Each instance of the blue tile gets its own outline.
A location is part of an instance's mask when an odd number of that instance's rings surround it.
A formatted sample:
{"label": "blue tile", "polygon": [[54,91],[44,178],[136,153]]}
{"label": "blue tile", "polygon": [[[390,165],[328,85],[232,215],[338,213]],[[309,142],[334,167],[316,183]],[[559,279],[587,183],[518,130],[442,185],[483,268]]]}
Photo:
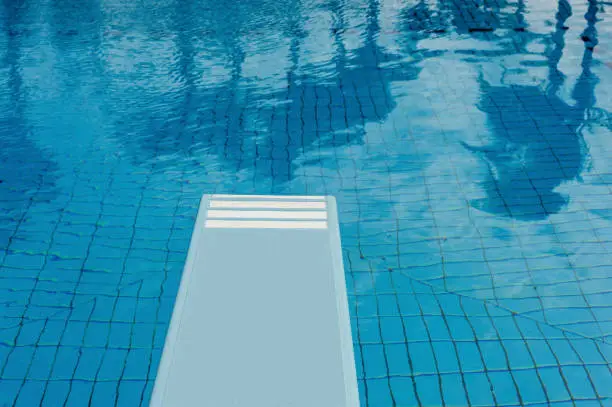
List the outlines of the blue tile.
{"label": "blue tile", "polygon": [[98,374],[98,380],[104,381],[105,380],[115,380],[120,377],[125,365],[128,352],[127,350],[119,349],[109,349],[104,352]]}
{"label": "blue tile", "polygon": [[541,377],[546,386],[547,394],[551,400],[567,400],[571,397],[569,388],[567,386],[567,381],[568,379],[563,370],[557,367],[538,368]]}
{"label": "blue tile", "polygon": [[51,378],[51,374],[54,361],[57,353],[57,349],[53,347],[38,347],[34,354],[32,363],[30,369],[29,376],[39,380],[43,380]]}
{"label": "blue tile", "polygon": [[66,328],[62,334],[61,345],[77,346],[81,346],[83,344],[87,323],[82,321],[68,321],[66,324]]}
{"label": "blue tile", "polygon": [[503,372],[490,372],[489,377],[493,386],[493,391],[496,397],[497,402],[501,405],[514,405],[519,404],[519,391],[510,372],[507,371]]}
{"label": "blue tile", "polygon": [[378,295],[378,306],[380,314],[386,316],[401,316],[398,302],[395,295]]}
{"label": "blue tile", "polygon": [[393,344],[391,345],[386,345],[385,349],[387,353],[388,367],[388,374],[391,376],[407,376],[412,374],[410,366],[410,352],[409,354],[410,344],[407,348],[406,344]]}
{"label": "blue tile", "polygon": [[385,359],[384,350],[382,345],[364,345],[362,351],[362,355],[364,366],[364,372],[366,378],[376,378],[383,377],[387,375],[387,368],[385,363]]}
{"label": "blue tile", "polygon": [[442,379],[438,377],[434,376],[416,376],[416,386],[419,397],[423,405],[442,405],[442,395],[440,390],[441,386],[440,382]]}
{"label": "blue tile", "polygon": [[27,346],[36,344],[41,337],[45,326],[45,320],[39,320],[37,321],[33,321],[28,323],[24,323],[21,327],[20,333],[17,339],[17,345],[23,345]]}
{"label": "blue tile", "polygon": [[612,388],[611,384],[612,380],[609,369],[607,365],[597,365],[595,366],[589,366],[586,368],[589,374],[590,378],[594,385],[594,389],[596,390],[596,396],[600,398],[610,398],[612,392]]}
{"label": "blue tile", "polygon": [[378,315],[378,311],[376,298],[372,296],[360,296],[357,305],[357,315],[360,317],[373,317]]}
{"label": "blue tile", "polygon": [[489,317],[471,317],[470,320],[470,324],[474,329],[477,338],[482,340],[493,339],[498,339],[497,332],[495,331],[495,327]]}
{"label": "blue tile", "polygon": [[70,391],[68,395],[67,400],[66,406],[73,407],[81,406],[88,403],[92,393],[94,384],[91,382],[74,381],[70,383]]}
{"label": "blue tile", "polygon": [[393,393],[397,405],[418,405],[414,389],[414,385],[412,379],[405,377],[391,377],[390,380],[391,389]]}
{"label": "blue tile", "polygon": [[364,343],[381,343],[381,332],[379,324],[383,324],[383,319],[379,320],[378,318],[358,318],[358,326],[359,340]]}
{"label": "blue tile", "polygon": [[133,349],[128,353],[125,365],[125,370],[123,376],[124,379],[129,380],[146,380],[148,371],[148,367],[151,360],[151,351],[148,349]]}
{"label": "blue tile", "polygon": [[29,366],[33,360],[35,348],[30,346],[26,347],[17,347],[13,348],[11,353],[8,356],[4,366],[3,377],[10,379],[22,379],[27,377]]}
{"label": "blue tile", "polygon": [[399,294],[398,297],[398,302],[400,309],[402,315],[406,316],[410,316],[419,315],[420,311],[419,312],[419,308],[415,295]]}
{"label": "blue tile", "polygon": [[461,342],[457,343],[457,347],[459,356],[459,360],[461,361],[463,371],[468,372],[479,372],[484,370],[484,368],[479,349],[476,343],[470,342]]}
{"label": "blue tile", "polygon": [[422,317],[414,316],[416,317],[404,317],[404,325],[406,328],[406,335],[409,341],[425,341],[429,340],[428,332],[427,331],[427,327]]}
{"label": "blue tile", "polygon": [[556,357],[559,361],[561,365],[571,364],[575,364],[580,363],[580,359],[576,353],[573,349],[569,341],[565,339],[558,340],[552,340],[548,341]]}
{"label": "blue tile", "polygon": [[467,398],[467,383],[466,378],[458,374],[446,374],[441,377],[442,381],[442,389],[445,405],[450,406],[464,406],[469,405]]}
{"label": "blue tile", "polygon": [[526,346],[524,342],[516,340],[512,341],[503,340],[502,343],[507,353],[510,367],[512,369],[517,369],[534,367],[534,359],[532,359],[532,355],[529,350]]}
{"label": "blue tile", "polygon": [[132,346],[136,348],[150,348],[154,346],[154,341],[156,325],[151,323],[141,323],[134,326],[133,330],[132,339]]}
{"label": "blue tile", "polygon": [[434,317],[428,316],[424,316],[424,320],[432,340],[435,341],[439,340],[446,341],[451,340],[450,334],[445,321],[444,318],[438,316]]}
{"label": "blue tile", "polygon": [[110,334],[108,338],[108,346],[115,348],[128,348],[130,345],[132,331],[132,327],[128,323],[118,322],[114,322],[110,324]]}
{"label": "blue tile", "polygon": [[13,405],[19,391],[21,387],[21,380],[0,380],[0,401],[5,405]]}
{"label": "blue tile", "polygon": [[25,407],[38,405],[42,402],[45,383],[40,381],[26,381],[20,389],[19,394],[15,403],[15,406],[21,406]]}
{"label": "blue tile", "polygon": [[103,347],[107,345],[110,327],[110,324],[103,322],[92,322],[90,321],[86,328],[84,339],[84,343],[86,346],[97,347]]}
{"label": "blue tile", "polygon": [[415,374],[430,374],[437,373],[436,363],[435,356],[432,350],[430,343],[422,343],[412,343],[409,348],[410,354],[412,361]]}
{"label": "blue tile", "polygon": [[365,367],[362,356],[362,346],[363,346],[360,342],[359,344],[354,342],[353,347],[354,351],[355,365],[356,369],[356,373],[358,380],[362,380],[365,376],[364,367],[365,369]]}
{"label": "blue tile", "polygon": [[433,344],[434,352],[438,365],[440,372],[459,372],[460,370],[458,355],[459,354],[455,351],[455,347],[453,343],[449,341],[450,342],[434,342]]}
{"label": "blue tile", "polygon": [[91,402],[91,406],[107,406],[114,405],[116,397],[117,389],[117,383],[113,381],[108,382],[96,382],[92,389]]}
{"label": "blue tile", "polygon": [[550,347],[545,340],[535,340],[533,341],[529,341],[528,344],[537,366],[552,366],[557,364],[557,361],[554,356],[552,352]]}
{"label": "blue tile", "polygon": [[449,326],[450,334],[452,335],[452,339],[456,341],[473,341],[475,338],[472,329],[469,324],[467,319],[463,316],[447,316],[446,318]]}
{"label": "blue tile", "polygon": [[532,403],[545,403],[547,400],[547,385],[542,376],[538,376],[539,372],[535,369],[530,369],[528,370],[515,370],[513,373],[514,378],[518,387],[522,402],[525,404]]}
{"label": "blue tile", "polygon": [[85,347],[81,348],[77,366],[75,372],[75,378],[80,380],[93,381],[96,377],[103,359],[104,357],[104,349],[96,348],[89,348]]}
{"label": "blue tile", "polygon": [[72,380],[79,358],[79,350],[77,347],[61,346],[57,349],[57,353],[55,357],[55,361],[53,365],[52,374],[53,377],[60,380]]}
{"label": "blue tile", "polygon": [[46,383],[46,387],[42,401],[42,407],[51,407],[55,405],[59,402],[63,403],[68,397],[71,382],[67,381],[51,381]]}
{"label": "blue tile", "polygon": [[408,328],[404,326],[402,318],[396,317],[386,317],[384,318],[380,318],[380,325],[382,332],[382,338],[384,342],[405,342],[406,340],[404,330]]}
{"label": "blue tile", "polygon": [[574,398],[593,398],[596,396],[594,386],[591,380],[588,376],[586,368],[582,366],[565,366],[561,369],[566,378],[571,393]]}
{"label": "blue tile", "polygon": [[149,400],[151,391],[146,389],[147,385],[147,381],[141,380],[129,381],[125,380],[120,382],[118,392],[117,406],[122,407],[141,405],[143,400]]}
{"label": "blue tile", "polygon": [[385,379],[372,379],[367,381],[368,394],[367,401],[366,405],[373,406],[382,406],[393,405],[391,392],[389,382]]}

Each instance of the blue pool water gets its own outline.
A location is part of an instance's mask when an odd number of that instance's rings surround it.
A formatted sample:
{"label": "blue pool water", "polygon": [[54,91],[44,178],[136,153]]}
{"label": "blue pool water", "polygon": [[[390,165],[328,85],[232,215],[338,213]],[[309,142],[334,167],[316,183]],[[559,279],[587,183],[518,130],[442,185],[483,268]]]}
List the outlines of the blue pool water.
{"label": "blue pool water", "polygon": [[252,0],[246,1],[4,0],[0,12],[0,406],[147,406],[202,193],[332,194],[338,201],[361,402],[365,406],[612,406],[612,3],[592,0]]}

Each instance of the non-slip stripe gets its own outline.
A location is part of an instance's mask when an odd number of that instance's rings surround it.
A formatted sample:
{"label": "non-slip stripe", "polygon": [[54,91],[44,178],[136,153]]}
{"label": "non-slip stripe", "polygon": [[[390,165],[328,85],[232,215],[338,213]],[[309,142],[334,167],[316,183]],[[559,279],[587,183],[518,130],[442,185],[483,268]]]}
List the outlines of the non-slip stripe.
{"label": "non-slip stripe", "polygon": [[301,202],[297,201],[237,201],[211,200],[209,208],[224,208],[247,209],[261,209],[265,208],[272,209],[326,209],[326,202],[322,201],[321,202],[315,201],[305,201]]}
{"label": "non-slip stripe", "polygon": [[268,211],[233,210],[209,210],[207,214],[209,219],[289,219],[322,220],[327,220],[327,211],[280,211],[276,210]]}
{"label": "non-slip stripe", "polygon": [[205,224],[205,228],[236,228],[251,229],[255,228],[260,229],[327,229],[327,221],[266,221],[244,220],[218,220],[206,220]]}
{"label": "non-slip stripe", "polygon": [[212,199],[220,199],[243,200],[257,199],[268,200],[296,200],[319,201],[324,201],[326,197],[324,196],[310,196],[288,195],[276,196],[278,195],[236,195],[220,194],[212,195]]}

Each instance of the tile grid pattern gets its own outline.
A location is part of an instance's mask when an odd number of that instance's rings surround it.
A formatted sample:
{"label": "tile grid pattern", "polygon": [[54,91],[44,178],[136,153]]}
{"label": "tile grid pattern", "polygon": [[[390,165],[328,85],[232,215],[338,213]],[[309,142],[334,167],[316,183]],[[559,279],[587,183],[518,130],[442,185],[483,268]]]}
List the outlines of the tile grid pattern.
{"label": "tile grid pattern", "polygon": [[[612,404],[610,259],[609,170],[596,160],[589,171],[582,171],[580,187],[571,184],[578,167],[583,167],[575,138],[584,125],[577,110],[568,110],[557,97],[529,84],[501,87],[478,82],[484,97],[477,111],[467,102],[469,89],[449,76],[464,66],[450,56],[447,66],[420,61],[419,80],[410,82],[422,99],[418,106],[395,106],[388,83],[406,80],[398,68],[379,69],[391,60],[377,47],[368,43],[356,65],[367,69],[332,84],[292,84],[280,98],[296,104],[259,107],[256,91],[237,102],[233,90],[214,91],[215,105],[200,110],[177,135],[171,125],[149,140],[134,154],[131,140],[120,140],[126,149],[117,155],[115,144],[98,146],[99,138],[84,149],[83,158],[63,157],[60,169],[25,145],[15,149],[28,159],[9,161],[30,173],[17,184],[3,183],[0,228],[0,406],[137,406],[148,402],[201,193],[334,194],[338,199],[362,405],[375,406],[547,406],[606,406]],[[467,13],[467,2],[456,2],[461,17],[459,26],[485,40],[499,20]],[[476,135],[463,148],[446,116],[451,111]],[[568,184],[573,199],[563,211],[550,187],[558,178]],[[493,133],[518,149],[473,148],[488,142],[484,133]],[[593,136],[589,141],[592,156],[609,158],[610,148]],[[524,163],[515,171],[499,164],[503,154]],[[599,31],[608,35],[609,18],[603,13]],[[539,156],[538,165],[528,164],[527,152]],[[486,132],[479,125],[485,115],[489,127]],[[2,129],[14,130],[14,124],[2,122]],[[515,39],[519,46],[524,37],[518,30]],[[503,184],[510,172],[515,184]],[[586,7],[575,6],[575,14],[586,12]],[[473,180],[485,180],[476,189]]]}

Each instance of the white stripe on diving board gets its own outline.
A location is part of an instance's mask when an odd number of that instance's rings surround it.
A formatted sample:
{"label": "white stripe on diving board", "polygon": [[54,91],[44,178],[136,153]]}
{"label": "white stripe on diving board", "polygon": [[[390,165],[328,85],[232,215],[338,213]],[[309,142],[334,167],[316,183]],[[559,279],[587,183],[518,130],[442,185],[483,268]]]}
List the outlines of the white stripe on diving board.
{"label": "white stripe on diving board", "polygon": [[274,210],[270,211],[231,210],[209,210],[207,214],[207,218],[221,219],[225,218],[236,219],[290,219],[323,220],[327,219],[327,211],[278,211]]}
{"label": "white stripe on diving board", "polygon": [[319,201],[323,201],[327,198],[324,196],[311,196],[289,195],[280,195],[282,196],[274,195],[238,195],[220,194],[212,195],[212,199],[221,199],[242,200],[246,199],[248,200],[252,199],[275,200],[298,200]]}
{"label": "white stripe on diving board", "polygon": [[209,208],[228,208],[251,209],[259,209],[263,208],[276,209],[326,209],[326,201],[305,201],[301,202],[295,201],[237,201],[211,200]]}
{"label": "white stripe on diving board", "polygon": [[205,228],[241,228],[250,229],[254,228],[263,229],[327,229],[327,221],[265,221],[243,220],[206,220],[205,224]]}

